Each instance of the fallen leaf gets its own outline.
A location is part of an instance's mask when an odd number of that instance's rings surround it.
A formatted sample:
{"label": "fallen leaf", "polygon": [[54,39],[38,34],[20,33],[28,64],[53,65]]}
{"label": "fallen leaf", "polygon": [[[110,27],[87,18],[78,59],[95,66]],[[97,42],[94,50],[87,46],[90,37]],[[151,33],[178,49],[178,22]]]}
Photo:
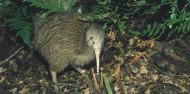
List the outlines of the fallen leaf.
{"label": "fallen leaf", "polygon": [[87,88],[86,87],[85,92],[84,94],[90,94],[90,90],[91,89]]}
{"label": "fallen leaf", "polygon": [[0,73],[3,73],[7,71],[7,69],[2,67],[0,67]]}
{"label": "fallen leaf", "polygon": [[17,88],[13,88],[7,91],[11,92],[11,94],[16,94],[16,91],[19,89]]}
{"label": "fallen leaf", "polygon": [[112,28],[107,35],[107,36],[111,41],[115,41],[116,39],[115,34],[116,33],[112,31]]}
{"label": "fallen leaf", "polygon": [[117,44],[116,42],[115,48],[120,48],[124,45],[123,44],[122,42],[118,42]]}
{"label": "fallen leaf", "polygon": [[2,83],[5,79],[5,77],[1,76],[0,77],[0,83]]}
{"label": "fallen leaf", "polygon": [[142,65],[140,68],[140,73],[143,74],[147,74],[148,73],[148,69],[147,71],[146,66]]}
{"label": "fallen leaf", "polygon": [[29,90],[28,86],[23,87],[25,88],[21,88],[23,89],[19,91],[19,94],[27,94],[25,93],[29,91]]}
{"label": "fallen leaf", "polygon": [[138,42],[136,47],[142,48],[147,47],[153,48],[154,47],[155,39],[151,39],[151,40],[140,41]]}
{"label": "fallen leaf", "polygon": [[96,90],[99,90],[99,85],[95,76],[94,71],[92,68],[92,73],[94,81],[94,83]]}
{"label": "fallen leaf", "polygon": [[145,93],[146,94],[151,94],[150,89],[147,89]]}
{"label": "fallen leaf", "polygon": [[187,83],[188,82],[184,79],[180,79],[179,82],[180,85],[183,85]]}
{"label": "fallen leaf", "polygon": [[111,75],[115,77],[117,85],[120,86],[120,64],[118,64],[116,69],[114,73]]}
{"label": "fallen leaf", "polygon": [[134,74],[138,74],[136,73],[140,70],[139,69],[131,65],[130,66],[131,70]]}
{"label": "fallen leaf", "polygon": [[152,80],[155,81],[159,80],[158,79],[158,75],[157,74],[153,74],[152,76]]}

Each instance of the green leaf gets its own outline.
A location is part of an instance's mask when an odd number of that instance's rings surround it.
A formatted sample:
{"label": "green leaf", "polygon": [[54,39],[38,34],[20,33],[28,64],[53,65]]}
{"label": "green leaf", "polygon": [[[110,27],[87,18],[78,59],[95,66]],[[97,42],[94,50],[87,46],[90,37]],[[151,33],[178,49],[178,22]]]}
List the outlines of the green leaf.
{"label": "green leaf", "polygon": [[111,89],[111,85],[110,87],[109,81],[106,75],[107,74],[102,74],[104,81],[106,89],[108,94],[113,94],[112,90]]}
{"label": "green leaf", "polygon": [[21,37],[23,41],[26,45],[30,46],[30,40],[32,28],[31,23],[30,23],[26,21],[20,16],[16,16],[16,17],[11,18],[7,20],[8,25],[9,25],[11,30],[17,31],[16,36]]}
{"label": "green leaf", "polygon": [[97,0],[98,3],[102,5],[106,5],[112,1],[113,0],[108,0],[100,1],[102,0]]}
{"label": "green leaf", "polygon": [[134,6],[142,6],[148,3],[145,2],[147,1],[141,0],[143,1],[136,1],[134,4]]}
{"label": "green leaf", "polygon": [[81,14],[84,12],[81,10],[83,10],[83,6],[81,5],[80,5],[77,12]]}
{"label": "green leaf", "polygon": [[187,30],[189,33],[190,29],[190,23],[186,23],[188,24],[187,26]]}
{"label": "green leaf", "polygon": [[177,30],[177,26],[175,29],[170,30],[170,32],[168,34],[168,38],[172,36],[172,34]]}
{"label": "green leaf", "polygon": [[93,16],[99,19],[103,19],[109,16],[111,14],[109,12],[107,13],[96,15]]}
{"label": "green leaf", "polygon": [[160,24],[158,24],[155,32],[154,33],[153,37],[157,37],[156,36],[159,32],[160,30],[161,32],[161,27],[163,26],[162,23]]}
{"label": "green leaf", "polygon": [[185,22],[182,30],[183,34],[184,33],[186,32],[187,24]]}
{"label": "green leaf", "polygon": [[146,32],[150,32],[151,28],[151,25],[149,23],[147,26]]}
{"label": "green leaf", "polygon": [[144,36],[148,33],[147,32],[146,30],[143,30],[142,36]]}
{"label": "green leaf", "polygon": [[59,5],[58,1],[60,0],[54,0],[54,5],[55,11],[59,11]]}
{"label": "green leaf", "polygon": [[154,33],[156,29],[157,25],[157,22],[154,22],[152,29],[149,31],[148,37],[151,37]]}
{"label": "green leaf", "polygon": [[165,25],[163,28],[162,26],[161,32],[157,38],[156,36],[157,39],[161,37],[166,31],[165,32],[166,28]]}
{"label": "green leaf", "polygon": [[182,26],[178,27],[178,30],[176,30],[180,33],[182,29]]}
{"label": "green leaf", "polygon": [[130,31],[130,33],[136,36],[142,35],[142,33],[138,31]]}
{"label": "green leaf", "polygon": [[60,4],[58,5],[60,5],[59,9],[62,13],[64,10],[63,1],[61,0],[60,0]]}

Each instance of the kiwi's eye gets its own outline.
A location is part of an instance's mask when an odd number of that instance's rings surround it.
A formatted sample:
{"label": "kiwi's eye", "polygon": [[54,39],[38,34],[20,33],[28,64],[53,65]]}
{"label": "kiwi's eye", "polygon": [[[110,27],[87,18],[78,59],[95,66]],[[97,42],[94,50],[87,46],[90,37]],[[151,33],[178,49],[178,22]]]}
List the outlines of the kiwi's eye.
{"label": "kiwi's eye", "polygon": [[92,43],[95,44],[94,40]]}

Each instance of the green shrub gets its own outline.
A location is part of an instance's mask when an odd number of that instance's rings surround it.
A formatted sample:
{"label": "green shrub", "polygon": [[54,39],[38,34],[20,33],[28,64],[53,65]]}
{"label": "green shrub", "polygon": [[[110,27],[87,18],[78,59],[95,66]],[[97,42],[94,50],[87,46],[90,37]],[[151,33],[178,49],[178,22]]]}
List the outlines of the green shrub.
{"label": "green shrub", "polygon": [[0,3],[0,18],[4,20],[10,29],[9,31],[16,31],[16,36],[22,38],[22,39],[24,43],[25,44],[29,46],[31,46],[30,40],[31,36],[32,26],[30,22],[29,21],[29,17],[27,13],[27,8],[25,7],[20,7],[18,6],[10,0],[4,0],[4,1]]}
{"label": "green shrub", "polygon": [[[46,18],[46,16],[50,13],[55,12],[72,11],[72,7],[76,1],[77,0],[69,0],[67,7],[65,7],[67,9],[64,9],[63,3],[65,2],[61,0],[22,0],[21,4],[18,5],[13,2],[15,1],[8,0],[4,0],[4,1],[0,3],[0,15],[1,19],[4,15],[5,18],[3,19],[7,19],[7,24],[10,28],[11,31],[15,31],[16,37],[20,37],[23,41],[23,43],[30,47],[31,47],[31,37],[34,25],[33,27],[32,23],[34,23],[30,20],[32,20],[32,16],[36,14],[37,13],[28,13],[31,11],[26,7],[28,6],[27,3],[29,3],[31,7],[32,6],[36,7],[45,12],[38,16],[39,18],[37,19],[42,19]],[[51,2],[53,1],[53,3]]]}
{"label": "green shrub", "polygon": [[31,47],[30,39],[31,37],[32,25],[28,20],[27,22],[28,18],[26,11],[27,12],[26,10],[28,9],[26,7],[22,7],[18,9],[18,15],[16,15],[13,17],[8,19],[7,21],[9,24],[10,29],[14,31],[15,30],[17,32],[16,35],[17,36],[21,37],[23,40],[24,44],[26,44],[26,45]]}
{"label": "green shrub", "polygon": [[[125,37],[126,33],[129,33],[130,35],[144,37],[160,39],[163,35],[168,37],[167,39],[178,33],[178,37],[181,37],[190,31],[190,21],[189,23],[190,16],[190,12],[186,9],[189,8],[190,4],[188,0],[182,2],[187,2],[182,9],[179,9],[179,0],[162,0],[158,1],[144,0],[138,0],[134,1],[130,0],[96,0],[93,4],[87,5],[90,10],[88,15],[82,15],[79,19],[86,21],[99,21],[103,22],[105,27],[110,27],[110,26],[114,27],[114,30],[118,32],[121,36]],[[42,19],[46,18],[49,13],[57,12],[72,11],[73,9],[73,5],[75,4],[76,0],[65,0],[22,0],[21,5],[17,5],[12,2],[14,1],[8,0],[4,0],[0,5],[0,17],[4,15],[10,15],[5,19],[8,19],[8,25],[11,27],[12,31],[16,31],[16,36],[21,37],[26,45],[30,46],[30,40],[32,33],[33,28],[31,19],[33,19],[31,15],[37,15],[37,22]],[[164,17],[159,21],[151,19],[144,24],[143,25],[144,28],[138,29],[129,29],[127,24],[133,21],[142,19],[138,17],[143,17],[147,16],[151,17],[155,15],[162,15],[159,12],[163,6],[169,6],[165,14],[170,16],[168,17]],[[33,7],[37,7],[41,11],[36,13],[29,13],[28,4]],[[78,7],[81,14],[82,7]],[[34,24],[38,26],[38,23]]]}
{"label": "green shrub", "polygon": [[168,11],[168,12],[170,16],[169,18],[165,18],[161,23],[157,23],[155,20],[154,22],[151,26],[151,24],[148,24],[144,30],[142,31],[144,32],[140,31],[131,31],[132,34],[136,35],[145,36],[147,37],[159,39],[159,38],[164,35],[162,34],[167,34],[167,38],[166,39],[170,38],[172,35],[177,34],[179,34],[174,38],[180,38],[184,35],[190,31],[190,12],[187,12],[187,8],[186,7],[190,4],[186,4],[181,11],[178,6],[178,0],[173,0],[175,1],[168,0],[170,1],[166,4],[169,5],[170,5],[170,11]]}

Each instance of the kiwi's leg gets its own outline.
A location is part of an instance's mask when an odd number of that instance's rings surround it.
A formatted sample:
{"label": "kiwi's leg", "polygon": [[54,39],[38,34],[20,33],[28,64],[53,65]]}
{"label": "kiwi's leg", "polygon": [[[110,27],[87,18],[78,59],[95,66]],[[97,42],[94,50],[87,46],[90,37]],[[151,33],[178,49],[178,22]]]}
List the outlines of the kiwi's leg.
{"label": "kiwi's leg", "polygon": [[54,84],[54,89],[57,90],[58,90],[57,83],[57,73],[54,71],[50,71],[52,79],[55,85]]}

